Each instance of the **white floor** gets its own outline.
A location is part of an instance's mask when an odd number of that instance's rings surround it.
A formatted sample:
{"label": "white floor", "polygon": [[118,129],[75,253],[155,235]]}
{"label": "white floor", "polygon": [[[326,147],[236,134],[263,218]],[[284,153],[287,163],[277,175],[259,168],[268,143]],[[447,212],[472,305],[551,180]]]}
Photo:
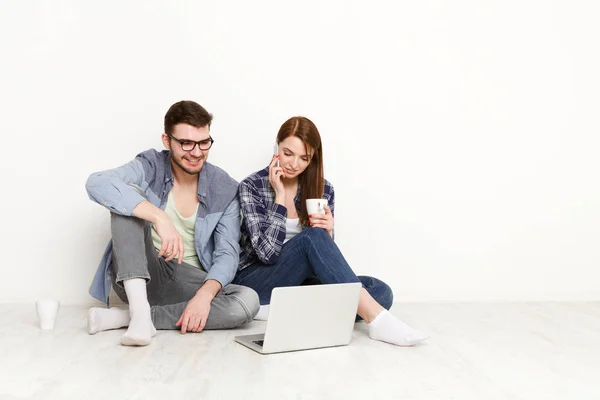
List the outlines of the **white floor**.
{"label": "white floor", "polygon": [[352,344],[346,347],[263,356],[233,342],[233,337],[242,333],[258,333],[264,331],[264,322],[254,322],[236,331],[213,331],[182,336],[177,331],[160,331],[150,346],[143,348],[126,348],[117,344],[121,331],[102,332],[92,337],[85,332],[86,307],[62,306],[55,331],[39,331],[33,305],[0,305],[0,399],[241,399],[553,399],[600,399],[600,303],[475,303],[437,304],[397,304],[393,312],[415,326],[430,333],[431,338],[427,344],[411,348],[402,348],[368,340],[365,324],[357,323]]}

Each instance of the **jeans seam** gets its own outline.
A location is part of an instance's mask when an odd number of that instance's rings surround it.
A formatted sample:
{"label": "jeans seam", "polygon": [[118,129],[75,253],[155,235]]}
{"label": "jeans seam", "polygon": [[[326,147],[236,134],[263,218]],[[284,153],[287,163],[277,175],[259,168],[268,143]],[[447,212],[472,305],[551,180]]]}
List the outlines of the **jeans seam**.
{"label": "jeans seam", "polygon": [[183,285],[194,288],[198,287],[197,288],[199,289],[202,285],[199,286],[195,284],[181,280],[174,276],[170,279],[174,282],[178,284]]}
{"label": "jeans seam", "polygon": [[155,315],[155,311],[156,311],[153,305],[152,307],[151,305],[150,310],[151,316],[151,320],[154,326],[156,325]]}
{"label": "jeans seam", "polygon": [[375,285],[375,280],[370,276],[365,276],[367,277],[369,281],[369,285],[367,286],[366,287],[363,283],[363,286],[365,289],[374,287]]}
{"label": "jeans seam", "polygon": [[[177,273],[179,269],[182,266],[178,263],[175,268],[173,270],[171,276],[169,276],[169,279],[177,283],[186,285],[194,287],[198,285],[194,284],[178,278]],[[204,269],[199,269],[200,271],[205,273],[205,275],[207,275],[207,271],[202,270]],[[197,268],[189,264],[186,264],[191,268],[197,269]]]}
{"label": "jeans seam", "polygon": [[234,299],[241,305],[243,309],[246,314],[246,318],[247,322],[250,322],[252,319],[252,317],[244,301],[239,298],[238,296],[231,294],[229,294],[228,297],[230,297]]}
{"label": "jeans seam", "polygon": [[[331,268],[325,260],[324,260],[319,252],[317,252],[317,256],[321,259],[322,263],[326,266],[328,273],[334,276],[337,271]],[[312,235],[306,235],[305,238],[310,242],[311,246],[315,247],[316,248],[317,247],[316,242],[311,236]],[[351,282],[360,282],[360,280],[354,272],[350,266],[348,266],[350,270],[356,279],[356,280]],[[322,229],[320,228],[308,228],[311,229]],[[311,263],[311,267],[314,268],[312,265]]]}

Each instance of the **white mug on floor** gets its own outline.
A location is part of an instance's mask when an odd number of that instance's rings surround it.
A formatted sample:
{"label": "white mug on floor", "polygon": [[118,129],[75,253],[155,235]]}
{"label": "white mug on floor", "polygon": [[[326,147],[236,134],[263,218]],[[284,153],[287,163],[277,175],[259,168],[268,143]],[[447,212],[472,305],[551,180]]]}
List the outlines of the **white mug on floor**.
{"label": "white mug on floor", "polygon": [[315,214],[325,214],[325,210],[324,208],[328,203],[329,202],[325,199],[317,198],[319,199],[314,198],[316,199],[307,199],[306,202],[307,211],[308,215]]}
{"label": "white mug on floor", "polygon": [[43,330],[50,330],[54,329],[56,317],[58,313],[60,305],[60,302],[56,300],[44,299],[36,301],[36,309],[40,324],[40,328]]}

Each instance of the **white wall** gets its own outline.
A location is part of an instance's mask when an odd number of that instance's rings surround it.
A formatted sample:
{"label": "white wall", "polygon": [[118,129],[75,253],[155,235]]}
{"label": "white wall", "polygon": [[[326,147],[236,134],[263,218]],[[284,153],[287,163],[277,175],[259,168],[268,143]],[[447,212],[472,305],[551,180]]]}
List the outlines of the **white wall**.
{"label": "white wall", "polygon": [[159,147],[163,115],[171,104],[182,99],[195,99],[215,115],[212,132],[216,142],[209,159],[239,179],[266,165],[279,124],[292,115],[305,115],[314,120],[323,135],[327,177],[336,185],[337,241],[356,272],[382,277],[394,288],[397,300],[600,300],[600,207],[599,160],[600,58],[598,48],[600,9],[596,1],[423,1],[413,2],[305,1],[301,2],[133,1],[80,2],[66,1],[2,1],[0,8],[0,117],[3,142],[2,163],[0,301],[30,301],[42,295],[58,296],[65,303],[90,303],[87,288],[108,237],[108,212],[88,200],[83,186],[89,173],[123,164],[144,148]]}

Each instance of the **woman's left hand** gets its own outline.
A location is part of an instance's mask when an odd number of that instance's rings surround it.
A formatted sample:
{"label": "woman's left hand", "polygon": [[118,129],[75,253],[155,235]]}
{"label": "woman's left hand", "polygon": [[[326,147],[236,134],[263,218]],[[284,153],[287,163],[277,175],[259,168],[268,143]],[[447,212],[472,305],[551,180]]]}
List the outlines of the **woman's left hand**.
{"label": "woman's left hand", "polygon": [[316,228],[320,228],[324,229],[331,235],[333,231],[334,219],[330,209],[327,205],[324,205],[325,214],[310,214],[309,217],[311,227]]}

